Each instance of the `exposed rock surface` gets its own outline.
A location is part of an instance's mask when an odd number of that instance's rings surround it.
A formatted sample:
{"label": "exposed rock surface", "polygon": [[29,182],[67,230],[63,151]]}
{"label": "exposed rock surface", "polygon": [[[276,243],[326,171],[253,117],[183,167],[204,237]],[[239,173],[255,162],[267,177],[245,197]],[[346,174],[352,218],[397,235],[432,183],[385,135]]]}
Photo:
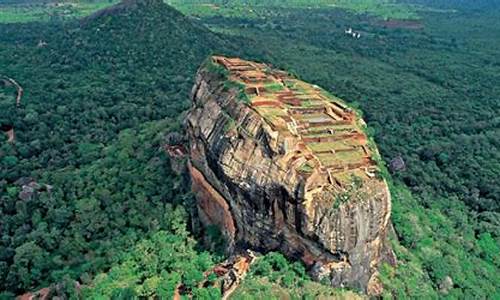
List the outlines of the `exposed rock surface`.
{"label": "exposed rock surface", "polygon": [[453,288],[454,284],[452,279],[450,276],[446,276],[441,282],[439,285],[439,289],[441,293],[445,294],[445,295],[449,293],[449,291]]}
{"label": "exposed rock surface", "polygon": [[396,157],[390,161],[389,166],[390,169],[392,173],[404,171],[406,170],[406,164],[402,157],[400,156],[398,156]]}
{"label": "exposed rock surface", "polygon": [[193,106],[188,115],[186,123],[190,144],[190,171],[202,223],[218,225],[229,240],[229,253],[240,247],[265,251],[278,250],[290,257],[301,259],[310,269],[311,274],[318,279],[328,278],[334,286],[347,286],[364,290],[371,294],[380,294],[381,288],[376,271],[385,253],[392,253],[386,242],[386,234],[389,223],[391,207],[390,195],[385,181],[377,176],[378,168],[373,158],[378,155],[376,147],[369,142],[362,129],[364,122],[346,104],[317,87],[298,80],[281,71],[274,70],[267,65],[220,57],[214,57],[198,71],[192,95]]}

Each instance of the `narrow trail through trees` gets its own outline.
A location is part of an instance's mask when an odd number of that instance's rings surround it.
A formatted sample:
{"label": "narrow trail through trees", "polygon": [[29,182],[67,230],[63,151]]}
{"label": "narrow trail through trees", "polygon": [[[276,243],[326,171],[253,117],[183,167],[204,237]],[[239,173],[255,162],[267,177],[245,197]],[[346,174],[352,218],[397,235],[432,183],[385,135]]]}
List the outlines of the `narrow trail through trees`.
{"label": "narrow trail through trees", "polygon": [[19,107],[21,103],[22,95],[23,97],[24,92],[23,88],[18,84],[18,82],[11,78],[6,76],[2,76],[5,80],[11,83],[15,87],[17,91],[16,102],[16,107]]}
{"label": "narrow trail through trees", "polygon": [[[24,93],[24,90],[18,82],[11,78],[3,75],[0,78],[2,78],[7,82],[8,82],[13,85],[16,89],[17,93],[16,98],[16,107],[19,108],[21,103],[22,98]],[[8,126],[8,130],[4,130],[8,137],[8,142],[11,143],[15,142],[15,134],[14,127],[12,126]]]}

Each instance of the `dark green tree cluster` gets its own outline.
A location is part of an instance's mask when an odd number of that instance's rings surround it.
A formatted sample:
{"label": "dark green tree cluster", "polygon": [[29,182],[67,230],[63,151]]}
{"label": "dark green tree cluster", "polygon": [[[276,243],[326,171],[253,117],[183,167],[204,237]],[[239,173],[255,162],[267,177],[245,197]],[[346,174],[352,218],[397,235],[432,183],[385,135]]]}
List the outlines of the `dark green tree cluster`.
{"label": "dark green tree cluster", "polygon": [[169,168],[169,161],[162,149],[163,133],[171,129],[171,120],[144,123],[139,130],[129,129],[123,130],[112,144],[97,149],[93,162],[78,168],[69,167],[44,173],[37,179],[39,183],[50,183],[50,187],[43,188],[29,196],[20,198],[21,188],[15,185],[6,188],[2,204],[2,278],[3,290],[22,291],[61,281],[66,275],[88,285],[95,274],[118,262],[124,252],[141,239],[161,231],[174,232],[173,219],[188,218],[172,208],[182,204],[187,196],[180,179]]}
{"label": "dark green tree cluster", "polygon": [[155,297],[162,299],[172,299],[176,293],[187,293],[197,299],[217,299],[221,298],[220,289],[212,285],[215,277],[204,276],[214,264],[209,253],[200,253],[195,250],[196,243],[186,229],[186,220],[188,216],[182,208],[178,208],[170,211],[167,217],[170,223],[167,231],[159,231],[153,234],[150,238],[139,241],[132,249],[127,249],[120,258],[119,263],[106,273],[97,276],[89,287],[84,289],[82,296],[89,299],[103,298],[124,299]]}

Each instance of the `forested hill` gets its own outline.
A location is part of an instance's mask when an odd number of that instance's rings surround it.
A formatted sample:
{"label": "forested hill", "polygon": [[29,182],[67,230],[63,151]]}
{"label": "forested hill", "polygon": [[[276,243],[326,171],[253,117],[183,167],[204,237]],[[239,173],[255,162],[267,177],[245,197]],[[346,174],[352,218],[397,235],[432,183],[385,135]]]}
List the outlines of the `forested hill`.
{"label": "forested hill", "polygon": [[[158,1],[137,1],[140,4],[113,11],[99,18],[85,19],[79,24],[63,24],[48,26],[36,24],[1,26],[2,38],[6,43],[2,47],[2,72],[14,78],[25,87],[26,93],[21,111],[2,112],[3,117],[17,113],[18,142],[16,150],[25,150],[21,159],[39,159],[38,169],[55,168],[82,163],[81,157],[73,157],[76,149],[82,142],[98,144],[107,142],[116,136],[119,130],[136,126],[147,120],[161,119],[170,116],[177,116],[177,111],[172,106],[182,109],[187,102],[187,92],[191,86],[192,75],[201,61],[216,48],[225,48],[224,42],[205,28],[194,25],[178,12]],[[33,166],[20,171],[18,166],[2,170],[9,181],[28,175]],[[40,144],[35,148],[43,151],[31,151],[26,143]],[[178,97],[179,101],[169,101],[170,97]],[[52,149],[49,154],[43,149]],[[12,47],[17,47],[16,51],[10,51]]]}
{"label": "forested hill", "polygon": [[[98,272],[105,270],[140,239],[146,238],[154,233],[171,230],[175,206],[183,201],[184,193],[178,179],[172,175],[161,147],[163,134],[180,126],[177,122],[179,115],[188,107],[193,75],[203,60],[217,49],[221,52],[228,47],[220,37],[189,21],[177,11],[159,1],[127,1],[125,7],[99,16],[72,23],[36,23],[0,25],[0,68],[2,75],[14,78],[25,90],[20,108],[16,108],[11,94],[13,89],[0,81],[0,125],[13,125],[17,141],[8,144],[6,135],[0,134],[0,290],[16,294],[59,282],[64,278],[74,278],[85,284]],[[176,228],[183,228],[187,218],[177,210]],[[179,233],[178,243],[168,242],[173,247],[188,241]],[[184,255],[192,252],[177,250]],[[196,261],[191,257],[183,257],[189,261]]]}

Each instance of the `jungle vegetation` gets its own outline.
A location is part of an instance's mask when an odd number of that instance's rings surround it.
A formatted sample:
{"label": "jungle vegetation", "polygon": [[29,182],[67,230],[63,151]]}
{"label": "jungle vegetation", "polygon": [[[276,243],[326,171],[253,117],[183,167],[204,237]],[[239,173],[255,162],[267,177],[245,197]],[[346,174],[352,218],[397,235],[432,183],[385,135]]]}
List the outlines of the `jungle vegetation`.
{"label": "jungle vegetation", "polygon": [[[72,281],[85,285],[80,294],[86,297],[122,298],[171,295],[176,283],[182,282],[193,296],[202,299],[221,297],[212,287],[198,288],[204,273],[224,257],[216,249],[224,246],[203,244],[191,230],[190,216],[193,201],[187,178],[176,176],[162,147],[169,132],[182,132],[182,113],[190,106],[189,95],[197,67],[211,54],[222,54],[269,62],[321,87],[361,109],[386,163],[399,156],[404,160],[407,169],[387,175],[393,196],[393,220],[395,231],[390,238],[399,260],[398,267],[383,266],[381,274],[385,289],[384,296],[402,298],[500,298],[500,155],[499,149],[500,123],[500,56],[500,8],[488,0],[471,2],[436,0],[408,0],[410,7],[427,7],[417,12],[418,18],[395,21],[338,7],[297,5],[255,5],[255,14],[222,10],[204,15],[193,9],[191,18],[156,0],[135,9],[123,9],[96,17],[78,19],[82,14],[61,18],[15,17],[0,25],[0,75],[13,78],[25,89],[20,107],[15,106],[16,89],[0,77],[0,127],[15,129],[15,143],[7,142],[7,135],[0,134],[0,297],[8,299],[21,293],[59,283],[61,296],[76,295]],[[309,280],[301,265],[272,252],[262,258],[234,296],[243,299],[265,295],[299,295],[305,298],[323,293],[353,293],[349,291],[334,291]],[[35,1],[10,0],[16,5],[42,5]],[[347,27],[361,33],[359,40],[345,34]],[[185,14],[191,12],[174,1]],[[22,186],[34,182],[28,190]]]}

